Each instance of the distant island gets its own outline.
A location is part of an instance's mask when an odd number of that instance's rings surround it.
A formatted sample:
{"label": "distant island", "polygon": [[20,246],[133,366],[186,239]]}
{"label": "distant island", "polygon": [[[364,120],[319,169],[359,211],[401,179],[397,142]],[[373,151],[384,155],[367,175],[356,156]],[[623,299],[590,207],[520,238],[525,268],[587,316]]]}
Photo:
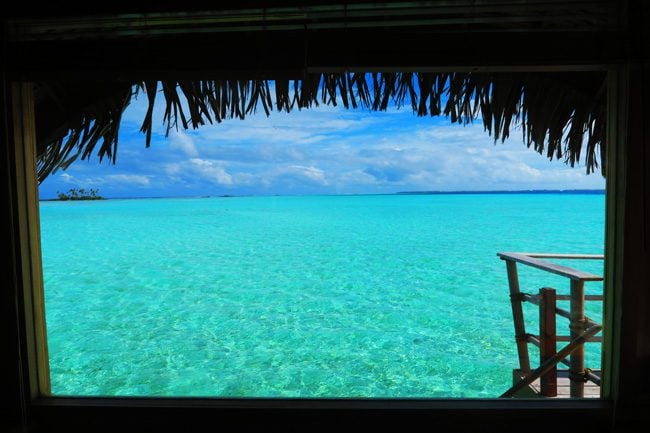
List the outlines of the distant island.
{"label": "distant island", "polygon": [[572,189],[570,190],[504,190],[482,191],[408,191],[398,192],[395,194],[406,195],[442,195],[446,194],[450,195],[467,194],[586,194],[592,194],[596,195],[605,194],[605,190],[595,189]]}
{"label": "distant island", "polygon": [[98,195],[99,190],[91,188],[87,190],[83,188],[75,189],[77,188],[72,188],[66,193],[57,191],[57,197],[54,201],[66,201],[89,200],[104,200],[104,197]]}

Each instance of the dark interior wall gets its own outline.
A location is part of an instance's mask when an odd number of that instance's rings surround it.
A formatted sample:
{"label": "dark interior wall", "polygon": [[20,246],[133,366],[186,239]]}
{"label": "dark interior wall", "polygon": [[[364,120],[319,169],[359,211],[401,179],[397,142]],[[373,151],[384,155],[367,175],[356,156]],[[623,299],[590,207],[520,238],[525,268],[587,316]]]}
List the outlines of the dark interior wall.
{"label": "dark interior wall", "polygon": [[650,95],[650,32],[647,24],[650,17],[650,7],[647,2],[638,2],[630,13],[629,52],[630,65],[627,138],[628,142],[627,163],[624,249],[625,253],[622,300],[621,336],[620,400],[618,405],[620,421],[630,427],[636,421],[648,422],[650,406],[650,377],[647,373],[650,369],[650,110],[648,106]]}
{"label": "dark interior wall", "polygon": [[2,102],[0,125],[2,144],[0,148],[0,207],[0,219],[3,223],[0,230],[0,293],[0,351],[4,357],[0,384],[1,400],[4,407],[0,430],[5,429],[9,432],[20,431],[23,425],[23,416],[26,402],[23,387],[22,361],[23,357],[20,347],[21,321],[18,307],[19,299],[19,294],[17,289],[18,265],[15,254],[14,209],[12,205],[13,185],[12,179],[13,171],[10,162],[12,158],[11,146],[10,103],[8,82],[5,78],[3,69]]}

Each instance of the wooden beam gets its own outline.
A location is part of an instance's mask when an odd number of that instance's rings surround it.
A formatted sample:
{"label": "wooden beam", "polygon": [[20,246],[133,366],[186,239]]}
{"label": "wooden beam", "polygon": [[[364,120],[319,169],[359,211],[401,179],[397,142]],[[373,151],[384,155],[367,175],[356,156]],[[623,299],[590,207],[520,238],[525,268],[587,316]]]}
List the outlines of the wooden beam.
{"label": "wooden beam", "polygon": [[424,26],[442,31],[455,31],[462,26],[464,32],[495,26],[500,30],[518,30],[543,29],[599,32],[615,26],[618,6],[614,1],[553,1],[520,3],[508,1],[484,1],[459,0],[455,2],[348,2],[275,6],[249,5],[215,5],[209,10],[160,11],[144,9],[109,13],[96,12],[89,16],[80,16],[76,10],[65,17],[65,10],[59,10],[54,17],[43,16],[37,19],[16,18],[10,21],[12,37],[17,40],[39,40],[92,38],[149,37],[157,35],[230,32],[351,29],[357,28],[420,27]]}
{"label": "wooden beam", "polygon": [[25,335],[28,358],[29,395],[31,399],[50,394],[50,381],[45,319],[45,303],[41,257],[39,204],[36,174],[36,144],[33,88],[31,83],[14,83],[12,87],[13,119],[13,142],[16,147],[14,164],[16,173],[16,205],[18,216],[18,238],[21,254],[21,288],[25,321]]}
{"label": "wooden beam", "polygon": [[[584,281],[581,280],[571,279],[570,322],[570,334],[573,341],[577,340],[584,333],[587,326],[587,320],[585,316],[584,301]],[[584,396],[584,384],[585,370],[584,359],[585,353],[584,348],[584,344],[580,344],[575,348],[571,354],[570,363],[571,364],[569,377],[571,381],[570,390],[571,388],[571,397],[576,398],[580,398]]]}
{"label": "wooden beam", "polygon": [[[540,366],[548,360],[552,358],[556,352],[556,316],[555,312],[556,306],[556,291],[551,288],[542,288],[539,292],[540,299],[539,314]],[[557,367],[555,364],[549,371],[540,377],[541,394],[545,397],[553,397],[557,396]]]}
{"label": "wooden beam", "polygon": [[[514,68],[533,71],[556,70],[602,70],[606,63],[619,61],[622,51],[616,40],[606,33],[601,34],[532,32],[519,34],[495,33],[439,33],[419,30],[415,31],[380,29],[341,31],[312,31],[252,32],[229,36],[210,34],[142,39],[49,41],[45,42],[14,42],[7,45],[6,62],[9,74],[16,79],[42,79],[46,78],[135,80],[170,77],[181,79],[274,77],[278,74],[300,78],[306,72],[333,72],[345,70],[425,70],[510,71]],[[514,37],[524,49],[514,59],[509,49]]]}
{"label": "wooden beam", "polygon": [[606,178],[605,254],[603,318],[604,322],[602,361],[603,379],[602,392],[603,398],[611,398],[618,402],[621,395],[621,386],[625,381],[620,378],[626,374],[623,368],[624,360],[621,356],[624,350],[622,328],[623,295],[625,222],[626,196],[626,171],[628,148],[627,144],[629,81],[629,71],[626,65],[611,65],[607,78],[607,155]]}
{"label": "wooden beam", "polygon": [[516,262],[510,260],[506,260],[506,264],[508,279],[511,304],[516,342],[521,372],[530,372],[530,362],[527,344],[527,337],[523,312],[523,303],[522,294],[520,291]]}

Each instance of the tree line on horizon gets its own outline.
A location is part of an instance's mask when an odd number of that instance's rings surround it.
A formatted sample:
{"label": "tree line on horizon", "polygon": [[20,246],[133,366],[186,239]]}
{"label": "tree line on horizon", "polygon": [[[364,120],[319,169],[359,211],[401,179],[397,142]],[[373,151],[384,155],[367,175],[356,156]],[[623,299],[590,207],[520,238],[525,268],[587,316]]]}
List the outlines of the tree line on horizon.
{"label": "tree line on horizon", "polygon": [[71,188],[67,193],[63,192],[57,191],[57,200],[65,201],[74,200],[103,200],[104,198],[98,195],[99,190],[97,189],[90,188],[87,190],[84,188]]}

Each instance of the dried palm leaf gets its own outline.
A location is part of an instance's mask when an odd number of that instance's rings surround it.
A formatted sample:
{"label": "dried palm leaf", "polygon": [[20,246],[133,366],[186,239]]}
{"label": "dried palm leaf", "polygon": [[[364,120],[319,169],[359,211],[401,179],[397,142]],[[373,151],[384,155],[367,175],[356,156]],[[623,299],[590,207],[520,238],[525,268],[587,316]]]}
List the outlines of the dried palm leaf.
{"label": "dried palm leaf", "polygon": [[227,118],[244,118],[256,113],[259,103],[267,116],[274,110],[289,112],[296,106],[300,109],[322,104],[337,106],[339,98],[345,108],[360,108],[383,111],[393,104],[399,107],[409,104],[418,116],[445,114],[453,123],[468,124],[480,116],[485,130],[496,140],[506,141],[514,124],[521,127],[524,144],[551,159],[562,159],[572,166],[578,163],[583,152],[587,174],[599,167],[605,175],[605,106],[604,75],[596,73],[444,73],[420,72],[412,73],[348,72],[340,73],[306,74],[299,80],[279,79],[275,80],[245,79],[181,81],[168,80],[131,83],[78,83],[53,80],[39,83],[36,88],[36,100],[39,182],[60,168],[65,169],[78,158],[87,159],[95,152],[100,160],[106,158],[116,162],[119,125],[122,114],[134,95],[141,92],[147,95],[148,106],[140,130],[146,135],[145,146],[150,147],[153,127],[153,115],[158,93],[163,95],[164,112],[162,121],[168,135],[171,128],[197,128],[206,123],[219,122]]}

